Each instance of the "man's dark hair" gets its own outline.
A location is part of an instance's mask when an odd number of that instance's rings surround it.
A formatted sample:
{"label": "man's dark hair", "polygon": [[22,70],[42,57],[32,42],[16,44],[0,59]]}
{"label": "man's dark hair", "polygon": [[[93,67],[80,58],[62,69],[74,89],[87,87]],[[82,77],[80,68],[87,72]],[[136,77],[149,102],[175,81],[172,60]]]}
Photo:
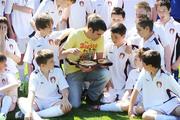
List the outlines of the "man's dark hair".
{"label": "man's dark hair", "polygon": [[120,23],[116,23],[114,24],[113,24],[111,28],[111,32],[114,33],[120,34],[121,36],[125,35],[127,30],[124,24]]}
{"label": "man's dark hair", "polygon": [[37,29],[37,30],[44,29],[48,27],[52,24],[53,26],[53,20],[51,16],[47,13],[43,13],[39,15],[38,16],[35,21],[35,25]]}
{"label": "man's dark hair", "polygon": [[111,15],[121,15],[124,19],[125,17],[125,12],[122,8],[118,7],[114,7],[111,13]]}
{"label": "man's dark hair", "polygon": [[101,17],[95,14],[93,14],[89,16],[88,19],[87,26],[88,28],[92,28],[93,32],[101,30],[106,31],[107,29],[105,22],[103,21]]}
{"label": "man's dark hair", "polygon": [[149,51],[144,52],[142,56],[142,60],[144,64],[145,63],[147,65],[151,65],[155,68],[159,68],[160,70],[161,66],[161,57],[159,52],[157,51],[151,50],[147,50]]}

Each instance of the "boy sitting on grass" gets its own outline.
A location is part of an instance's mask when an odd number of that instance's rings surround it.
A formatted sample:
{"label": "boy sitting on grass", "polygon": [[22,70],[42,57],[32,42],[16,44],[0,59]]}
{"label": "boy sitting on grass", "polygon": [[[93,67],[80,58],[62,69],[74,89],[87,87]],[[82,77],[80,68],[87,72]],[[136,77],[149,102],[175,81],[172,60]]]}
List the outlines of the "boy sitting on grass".
{"label": "boy sitting on grass", "polygon": [[142,89],[142,93],[143,103],[145,111],[142,116],[143,120],[179,120],[180,118],[180,97],[179,99],[180,93],[180,87],[179,85],[170,74],[164,72],[161,68],[161,60],[160,53],[156,51],[152,50],[150,50],[145,52],[142,56],[143,65],[144,69],[140,74],[137,82],[134,89],[131,97],[130,102],[128,113],[129,117],[134,117],[133,108],[138,94]]}
{"label": "boy sitting on grass", "polygon": [[28,98],[19,98],[18,103],[20,109],[25,115],[25,119],[28,120],[32,120],[30,119],[37,120],[41,120],[42,118],[40,117],[55,117],[60,116],[70,111],[72,106],[71,105],[68,100],[68,95],[69,93],[67,88],[69,87],[62,72],[60,68],[56,67],[54,67],[54,56],[52,51],[48,49],[45,49],[38,51],[36,58],[35,58],[38,65],[39,65],[39,69],[34,70],[30,75],[29,86]]}

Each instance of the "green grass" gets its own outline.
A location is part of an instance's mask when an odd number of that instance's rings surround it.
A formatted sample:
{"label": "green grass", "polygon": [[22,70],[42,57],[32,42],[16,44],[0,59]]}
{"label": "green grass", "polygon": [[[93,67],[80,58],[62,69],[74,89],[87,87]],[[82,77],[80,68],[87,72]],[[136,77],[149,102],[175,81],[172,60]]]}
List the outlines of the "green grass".
{"label": "green grass", "polygon": [[[45,120],[129,120],[128,115],[127,117],[127,113],[122,113],[110,112],[94,111],[90,111],[88,110],[88,106],[85,104],[84,104],[78,109],[74,109],[69,113],[63,116],[55,118],[47,119]],[[14,117],[14,112],[11,112],[8,116],[8,120],[15,120]],[[141,120],[139,116],[137,119],[133,119],[136,120]],[[18,110],[17,108],[16,111]]]}

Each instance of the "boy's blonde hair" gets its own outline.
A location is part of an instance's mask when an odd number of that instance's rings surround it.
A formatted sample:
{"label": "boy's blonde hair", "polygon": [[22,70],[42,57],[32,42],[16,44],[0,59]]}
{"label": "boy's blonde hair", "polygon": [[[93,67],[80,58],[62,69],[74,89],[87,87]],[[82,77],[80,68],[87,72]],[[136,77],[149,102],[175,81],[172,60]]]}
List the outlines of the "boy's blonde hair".
{"label": "boy's blonde hair", "polygon": [[141,9],[141,8],[145,10],[147,13],[150,12],[151,12],[151,8],[147,2],[143,1],[138,3],[137,3],[135,7],[135,9]]}

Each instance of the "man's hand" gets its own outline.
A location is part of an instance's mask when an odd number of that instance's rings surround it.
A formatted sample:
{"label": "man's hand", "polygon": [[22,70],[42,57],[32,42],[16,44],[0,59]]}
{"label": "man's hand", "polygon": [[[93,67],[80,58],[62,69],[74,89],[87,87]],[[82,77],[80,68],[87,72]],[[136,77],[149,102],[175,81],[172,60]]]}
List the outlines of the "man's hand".
{"label": "man's hand", "polygon": [[25,114],[24,120],[34,120],[32,118],[32,114],[33,113],[29,112]]}
{"label": "man's hand", "polygon": [[62,101],[61,102],[61,108],[64,113],[65,113],[69,112],[72,108],[72,106],[69,101],[67,97],[63,97]]}
{"label": "man's hand", "polygon": [[65,51],[69,53],[69,54],[80,55],[81,53],[80,49],[76,48],[71,48]]}
{"label": "man's hand", "polygon": [[94,70],[94,68],[90,66],[89,67],[85,67],[81,65],[79,65],[80,70],[83,72],[90,72]]}

